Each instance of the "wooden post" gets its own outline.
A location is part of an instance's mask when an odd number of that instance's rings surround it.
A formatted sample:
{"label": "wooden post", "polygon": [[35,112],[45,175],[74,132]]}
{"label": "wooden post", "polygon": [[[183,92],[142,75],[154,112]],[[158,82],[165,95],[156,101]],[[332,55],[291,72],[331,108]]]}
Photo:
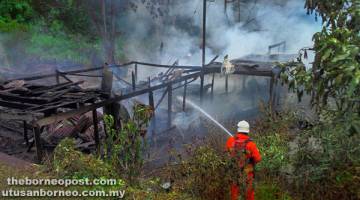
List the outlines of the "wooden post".
{"label": "wooden post", "polygon": [[[153,91],[149,91],[149,104],[151,108],[152,108],[154,112],[153,115],[155,115],[155,111],[154,98]],[[150,88],[151,86],[150,77],[148,77],[148,87]]]}
{"label": "wooden post", "polygon": [[36,147],[36,151],[37,155],[38,163],[41,163],[42,161],[43,155],[43,151],[41,141],[41,131],[40,127],[36,126],[35,128],[34,126],[34,138]]}
{"label": "wooden post", "polygon": [[135,63],[135,80],[137,83],[138,79],[138,65],[139,64]]}
{"label": "wooden post", "polygon": [[172,116],[171,118],[172,112],[172,85],[170,84],[167,89],[168,89],[168,124],[170,128],[172,119]]}
{"label": "wooden post", "polygon": [[202,70],[200,77],[200,103],[204,102],[203,101],[203,94],[204,90],[203,92],[204,88],[204,74],[202,69],[201,72]]}
{"label": "wooden post", "polygon": [[269,98],[269,106],[271,106],[272,108],[273,102],[273,97],[274,83],[274,77],[272,74],[270,82]]}
{"label": "wooden post", "polygon": [[228,74],[226,74],[225,79],[225,90],[228,95]]}
{"label": "wooden post", "polygon": [[132,71],[132,87],[134,92],[136,90],[136,86],[135,77],[134,71]]}
{"label": "wooden post", "polygon": [[214,83],[215,73],[213,73],[212,76],[211,90],[211,100],[213,100],[214,96]]}
{"label": "wooden post", "polygon": [[185,80],[185,82],[183,94],[183,103],[182,107],[183,111],[185,111],[186,101],[187,86],[187,80]]}
{"label": "wooden post", "polygon": [[94,132],[94,136],[96,148],[97,154],[100,155],[100,140],[99,136],[98,123],[98,118],[96,109],[95,108],[92,112],[93,118]]}
{"label": "wooden post", "polygon": [[29,146],[28,134],[27,123],[24,119],[23,124],[23,130],[24,130],[23,134],[26,145]]}
{"label": "wooden post", "polygon": [[59,72],[56,68],[56,83],[59,84],[60,84],[60,77]]}
{"label": "wooden post", "polygon": [[204,81],[204,71],[205,63],[206,57],[205,59],[206,53],[206,12],[207,0],[203,0],[203,19],[202,41],[202,68],[200,77],[201,81],[200,86],[200,101],[202,104],[203,100],[203,89]]}

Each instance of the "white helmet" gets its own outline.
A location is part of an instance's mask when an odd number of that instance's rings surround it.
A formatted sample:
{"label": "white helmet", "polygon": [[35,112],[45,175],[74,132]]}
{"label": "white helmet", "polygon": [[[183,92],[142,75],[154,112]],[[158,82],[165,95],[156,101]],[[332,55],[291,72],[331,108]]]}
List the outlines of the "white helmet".
{"label": "white helmet", "polygon": [[243,120],[241,121],[237,124],[238,128],[237,131],[241,133],[249,133],[250,131],[250,126],[248,122]]}

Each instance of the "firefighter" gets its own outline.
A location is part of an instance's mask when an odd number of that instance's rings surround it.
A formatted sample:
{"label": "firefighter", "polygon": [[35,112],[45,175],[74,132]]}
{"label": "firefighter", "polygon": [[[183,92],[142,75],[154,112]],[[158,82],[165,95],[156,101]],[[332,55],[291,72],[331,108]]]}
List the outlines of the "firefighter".
{"label": "firefighter", "polygon": [[[246,194],[240,194],[240,190],[239,183],[231,183],[231,200],[238,200],[239,195],[245,195],[247,200],[254,200],[254,196],[255,194],[253,185],[255,164],[261,161],[261,156],[257,147],[253,140],[249,137],[250,127],[249,123],[245,121],[240,121],[237,125],[238,127],[236,135],[228,139],[226,144],[226,148],[230,153],[231,156],[236,159],[237,163],[239,166],[240,173],[246,174]],[[243,152],[244,156],[239,156],[236,152]]]}

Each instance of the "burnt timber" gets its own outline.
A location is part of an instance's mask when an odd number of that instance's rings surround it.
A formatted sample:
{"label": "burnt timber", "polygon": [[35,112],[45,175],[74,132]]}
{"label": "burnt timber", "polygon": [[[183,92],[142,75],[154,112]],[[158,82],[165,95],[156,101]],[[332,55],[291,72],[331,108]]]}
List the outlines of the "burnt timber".
{"label": "burnt timber", "polygon": [[[106,65],[110,68],[116,68],[133,67],[130,84],[131,90],[123,94],[111,96],[98,89],[83,89],[78,85],[83,82],[73,82],[68,76],[102,77],[99,75],[87,74],[93,72],[100,72],[104,67],[66,71],[61,71],[57,70],[56,73],[29,77],[19,78],[12,80],[7,80],[4,84],[17,80],[23,80],[25,83],[20,90],[16,89],[9,91],[5,90],[1,91],[4,85],[0,85],[0,119],[10,119],[23,121],[24,125],[24,139],[28,145],[27,126],[31,126],[34,131],[34,136],[38,161],[41,162],[43,155],[43,150],[40,138],[42,127],[91,111],[93,112],[95,142],[97,151],[99,153],[100,145],[99,135],[97,126],[98,120],[96,113],[96,109],[130,98],[145,94],[149,94],[149,101],[152,107],[154,107],[154,99],[153,95],[156,90],[166,89],[168,93],[168,115],[171,119],[172,95],[172,90],[178,89],[184,86],[183,99],[183,109],[185,109],[186,93],[186,88],[188,84],[206,75],[213,75],[221,72],[222,63],[215,62],[216,56],[209,64],[202,66],[163,65],[141,62],[131,62],[120,65]],[[274,97],[274,80],[277,76],[274,62],[259,62],[238,59],[232,61],[235,67],[234,74],[243,75],[262,76],[271,78],[270,93],[270,104]],[[175,70],[182,70],[182,75],[174,77],[162,79],[160,83],[151,85],[151,79],[149,78],[145,87],[138,86],[138,72],[143,67],[147,67],[168,68],[169,73]],[[40,86],[28,84],[28,82],[47,78],[55,79],[56,84],[49,86]],[[214,77],[210,86],[213,93]],[[204,90],[204,86],[202,83],[199,90]],[[115,79],[121,81],[119,77],[114,74]],[[181,87],[172,87],[179,83]],[[66,80],[62,84],[61,80]]]}

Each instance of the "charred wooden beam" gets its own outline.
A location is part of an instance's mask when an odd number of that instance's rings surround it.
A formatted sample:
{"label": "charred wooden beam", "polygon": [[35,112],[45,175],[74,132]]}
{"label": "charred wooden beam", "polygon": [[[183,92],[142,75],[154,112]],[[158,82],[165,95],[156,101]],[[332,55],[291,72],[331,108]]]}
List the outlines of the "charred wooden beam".
{"label": "charred wooden beam", "polygon": [[166,88],[159,100],[157,104],[156,105],[154,110],[156,110],[165,97],[168,92],[168,88],[167,90]]}
{"label": "charred wooden beam", "polygon": [[104,77],[102,75],[98,75],[84,74],[74,73],[72,74],[66,74],[69,76],[77,76],[88,77],[92,77],[99,78]]}
{"label": "charred wooden beam", "polygon": [[41,128],[37,126],[35,127],[34,128],[34,139],[36,148],[36,152],[38,161],[38,163],[41,163],[42,162],[43,154],[43,150],[41,140]]}
{"label": "charred wooden beam", "polygon": [[[152,109],[153,109],[155,115],[154,97],[153,92],[154,91],[150,91],[149,94],[149,104]],[[148,77],[148,86],[150,89],[151,86],[150,77]]]}
{"label": "charred wooden beam", "polygon": [[214,63],[219,56],[220,55],[216,55],[209,63],[208,65],[210,65]]}
{"label": "charred wooden beam", "polygon": [[56,68],[56,83],[59,84],[60,84],[60,77],[59,72]]}
{"label": "charred wooden beam", "polygon": [[132,71],[132,88],[134,92],[136,89],[136,84],[134,71]]}
{"label": "charred wooden beam", "polygon": [[173,89],[172,91],[172,86],[171,84],[167,86],[168,94],[168,123],[169,127],[171,126],[172,118],[172,93]]}
{"label": "charred wooden beam", "polygon": [[[141,65],[153,67],[168,68],[172,68],[175,66],[171,65],[166,65],[156,64],[141,62],[135,62],[139,65]],[[174,68],[185,69],[201,69],[201,66],[186,66],[178,65]]]}
{"label": "charred wooden beam", "polygon": [[0,92],[0,98],[7,101],[12,101],[25,103],[32,104],[41,104],[46,103],[48,102],[46,98],[36,97],[21,96],[16,94],[8,93],[4,92]]}
{"label": "charred wooden beam", "polygon": [[70,82],[74,82],[69,78],[68,78],[66,73],[62,73],[61,71],[60,76],[62,77],[66,80]]}
{"label": "charred wooden beam", "polygon": [[214,96],[214,87],[215,73],[213,73],[212,76],[211,89],[211,100],[213,100]]}
{"label": "charred wooden beam", "polygon": [[7,101],[0,99],[0,106],[1,106],[9,108],[24,110],[30,108],[34,106],[38,106],[36,104],[32,104],[20,102],[12,101]]}
{"label": "charred wooden beam", "polygon": [[61,84],[57,86],[46,88],[41,89],[37,90],[31,91],[31,94],[38,95],[44,93],[52,92],[58,90],[65,88],[67,89],[72,86],[78,85],[84,83],[84,81],[79,81],[75,82],[70,82],[63,84]]}
{"label": "charred wooden beam", "polygon": [[116,102],[134,97],[140,95],[147,93],[150,91],[154,91],[168,86],[169,85],[175,84],[181,82],[185,80],[190,79],[197,77],[199,77],[200,73],[201,72],[196,72],[198,73],[189,74],[169,82],[163,84],[152,86],[149,88],[138,90],[134,92],[115,97],[101,102],[79,108],[78,110],[73,110],[68,112],[62,113],[52,116],[41,119],[33,123],[42,126],[57,122],[79,114],[85,113],[94,109],[102,107],[109,104],[113,102]]}
{"label": "charred wooden beam", "polygon": [[202,104],[203,100],[204,86],[204,73],[202,69],[200,76],[200,101]]}
{"label": "charred wooden beam", "polygon": [[134,67],[135,69],[135,80],[137,83],[138,79],[138,65],[136,62]]}
{"label": "charred wooden beam", "polygon": [[227,73],[225,76],[225,89],[227,95],[228,93],[228,79],[229,75]]}
{"label": "charred wooden beam", "polygon": [[100,155],[100,140],[99,135],[98,122],[98,118],[96,109],[95,108],[92,112],[93,118],[94,134],[95,143],[96,147],[97,154]]}
{"label": "charred wooden beam", "polygon": [[131,86],[132,86],[132,84],[120,77],[118,74],[115,73],[113,74],[116,79],[123,82],[128,85]]}
{"label": "charred wooden beam", "polygon": [[185,111],[186,101],[187,87],[188,83],[187,85],[187,80],[185,80],[184,88],[183,95],[183,100],[182,104],[183,102],[182,107],[183,111]]}
{"label": "charred wooden beam", "polygon": [[269,103],[268,101],[269,105],[270,106],[272,107],[273,103],[273,97],[274,83],[274,76],[272,76],[270,80],[270,84],[269,95]]}

